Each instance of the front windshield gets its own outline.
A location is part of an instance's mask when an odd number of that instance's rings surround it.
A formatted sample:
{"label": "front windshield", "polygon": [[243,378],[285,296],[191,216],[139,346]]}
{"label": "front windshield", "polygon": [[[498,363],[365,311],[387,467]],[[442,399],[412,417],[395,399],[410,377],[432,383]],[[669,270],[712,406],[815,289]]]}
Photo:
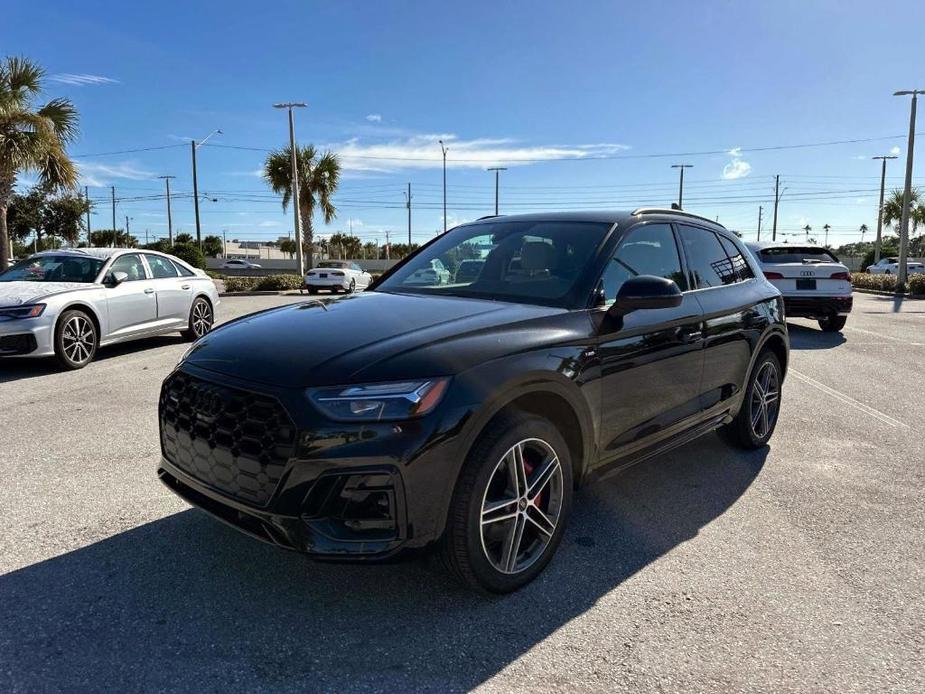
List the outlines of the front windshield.
{"label": "front windshield", "polygon": [[26,259],[17,263],[0,275],[0,282],[24,281],[35,282],[65,282],[92,283],[98,275],[104,264],[103,260],[91,257],[82,257],[71,255],[43,255]]}
{"label": "front windshield", "polygon": [[445,234],[387,277],[376,289],[384,291],[462,296],[554,305],[561,303],[587,273],[599,247],[612,225],[608,223],[556,221],[499,221],[461,226]]}

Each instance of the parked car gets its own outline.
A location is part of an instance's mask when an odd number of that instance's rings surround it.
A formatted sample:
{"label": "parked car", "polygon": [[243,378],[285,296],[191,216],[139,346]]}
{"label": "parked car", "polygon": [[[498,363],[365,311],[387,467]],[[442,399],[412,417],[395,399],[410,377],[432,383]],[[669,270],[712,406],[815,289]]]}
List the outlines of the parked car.
{"label": "parked car", "polygon": [[765,277],[782,292],[787,318],[802,317],[817,320],[822,331],[835,332],[843,329],[853,305],[851,277],[847,267],[827,248],[809,245],[767,243],[763,244],[747,244],[761,264]]}
{"label": "parked car", "polygon": [[[631,213],[577,212],[496,217],[459,226],[436,238],[349,301],[303,303],[260,313],[223,325],[193,347],[164,382],[158,407],[163,458],[157,474],[180,497],[256,538],[321,559],[374,561],[431,545],[438,546],[455,572],[478,588],[503,594],[527,583],[544,569],[561,541],[577,485],[623,469],[716,429],[739,447],[758,449],[771,439],[778,417],[789,346],[781,296],[733,234],[710,220],[678,211],[640,208]],[[479,278],[468,285],[446,284],[433,270],[475,243],[488,251]]]}
{"label": "parked car", "polygon": [[33,255],[0,274],[0,356],[55,357],[64,369],[80,369],[92,361],[99,348],[110,344],[180,330],[188,339],[198,339],[211,330],[220,301],[213,281],[203,272],[172,256],[154,251],[104,248],[45,251]]}
{"label": "parked car", "polygon": [[351,293],[357,290],[365,289],[372,283],[372,276],[354,262],[341,260],[328,260],[319,262],[317,266],[308,272],[304,279],[304,287],[311,294],[316,294],[319,289],[328,289],[334,292],[343,291]]}
{"label": "parked car", "polygon": [[454,278],[454,283],[469,283],[475,281],[478,277],[485,263],[484,259],[466,259],[461,262],[457,268]]}
{"label": "parked car", "polygon": [[242,259],[228,259],[221,266],[222,269],[240,269],[244,270],[251,269],[259,269],[263,267],[259,264]]}
{"label": "parked car", "polygon": [[[896,275],[899,271],[899,259],[896,257],[884,257],[879,262],[865,268],[869,274],[891,274]],[[918,273],[925,273],[925,264],[917,261],[906,261],[907,275]]]}
{"label": "parked car", "polygon": [[444,264],[439,258],[435,258],[416,268],[412,276],[408,278],[408,283],[424,286],[442,285],[450,283],[451,274]]}

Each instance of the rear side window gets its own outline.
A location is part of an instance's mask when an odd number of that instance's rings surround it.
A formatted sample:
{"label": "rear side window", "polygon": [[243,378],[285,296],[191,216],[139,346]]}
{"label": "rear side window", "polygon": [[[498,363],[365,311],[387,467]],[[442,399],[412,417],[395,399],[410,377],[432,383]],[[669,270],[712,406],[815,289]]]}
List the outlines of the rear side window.
{"label": "rear side window", "polygon": [[691,284],[697,289],[722,286],[736,282],[736,275],[733,268],[733,262],[727,255],[718,237],[714,232],[704,229],[681,225],[679,229],[691,276]]}
{"label": "rear side window", "polygon": [[172,262],[172,264],[178,272],[180,276],[188,277],[191,276],[195,276],[193,272],[181,264],[177,262]]}
{"label": "rear side window", "polygon": [[647,224],[631,230],[622,242],[605,269],[602,278],[605,299],[607,303],[613,302],[624,282],[629,279],[641,275],[652,275],[669,279],[677,283],[682,292],[688,288],[682,271],[677,247],[671,227],[667,224]]}
{"label": "rear side window", "polygon": [[166,278],[172,278],[177,277],[178,273],[173,263],[168,259],[153,255],[145,255],[146,259],[155,279]]}
{"label": "rear side window", "polygon": [[777,247],[761,249],[760,254],[762,262],[767,263],[801,263],[805,261],[832,262],[838,262],[836,257],[825,249],[818,247],[793,246],[791,247]]}
{"label": "rear side window", "polygon": [[754,274],[746,259],[737,245],[731,240],[724,236],[719,235],[720,240],[723,247],[732,263],[732,271],[737,282],[753,278]]}

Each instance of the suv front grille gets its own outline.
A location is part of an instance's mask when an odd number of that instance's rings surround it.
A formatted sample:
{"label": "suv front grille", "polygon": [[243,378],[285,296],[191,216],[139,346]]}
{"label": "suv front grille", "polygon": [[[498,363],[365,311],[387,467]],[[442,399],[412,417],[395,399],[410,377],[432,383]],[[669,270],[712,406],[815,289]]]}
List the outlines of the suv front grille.
{"label": "suv front grille", "polygon": [[188,474],[215,489],[247,503],[263,506],[269,501],[290,458],[296,454],[297,431],[287,413],[276,399],[206,381],[178,371],[164,381],[159,404],[159,413],[162,449],[165,458]]}

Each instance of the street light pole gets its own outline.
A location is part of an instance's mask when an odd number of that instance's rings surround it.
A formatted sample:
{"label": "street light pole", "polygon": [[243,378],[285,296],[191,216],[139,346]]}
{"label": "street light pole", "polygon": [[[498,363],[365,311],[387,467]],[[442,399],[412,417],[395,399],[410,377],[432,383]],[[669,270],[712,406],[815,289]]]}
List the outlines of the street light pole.
{"label": "street light pole", "polygon": [[446,155],[448,150],[442,139],[438,141],[441,147],[443,159],[443,232],[447,232],[447,208],[446,185]]}
{"label": "street light pole", "polygon": [[495,216],[499,216],[499,177],[501,171],[507,171],[506,167],[491,167],[486,170],[495,172]]}
{"label": "street light pole", "polygon": [[895,156],[884,156],[871,157],[875,160],[882,160],[880,195],[878,210],[877,230],[876,234],[874,260],[875,264],[879,262],[881,253],[882,223],[883,221],[883,212],[885,189],[885,181],[887,160],[898,158]]}
{"label": "street light pole", "polygon": [[903,205],[900,226],[900,241],[899,264],[897,282],[901,285],[905,285],[907,278],[908,228],[910,212],[912,176],[913,168],[914,140],[917,98],[918,94],[925,94],[925,90],[903,90],[895,92],[894,96],[911,95],[910,121],[906,160],[906,168],[904,186]]}
{"label": "street light pole", "polygon": [[297,245],[297,261],[299,276],[304,278],[305,270],[299,208],[299,189],[296,146],[295,141],[293,108],[307,108],[306,104],[301,102],[274,103],[273,108],[288,110],[288,115],[291,161],[291,195],[293,208],[295,240]]}
{"label": "street light pole", "polygon": [[[169,180],[175,178],[175,176],[165,175],[157,177],[166,181],[166,188],[167,213],[168,231],[168,236],[169,246],[173,245],[172,213],[171,210],[171,197]],[[198,199],[196,205],[198,211]],[[198,213],[197,215],[197,221],[198,219]]]}
{"label": "street light pole", "polygon": [[208,139],[217,134],[222,135],[221,129],[216,129],[205,138],[198,143],[195,140],[191,140],[192,170],[195,221],[197,244],[201,252],[202,249],[202,243],[199,204],[198,183],[197,162],[196,152]]}
{"label": "street light pole", "polygon": [[407,185],[406,202],[408,230],[408,239],[409,253],[412,242],[412,229],[411,206],[412,197],[411,190],[411,185],[410,181]]}
{"label": "street light pole", "polygon": [[679,193],[678,196],[678,208],[683,210],[683,193],[684,171],[687,168],[691,168],[694,166],[690,164],[675,164],[670,167],[680,169]]}
{"label": "street light pole", "polygon": [[91,204],[89,196],[88,186],[85,186],[84,194],[85,192],[86,212],[87,240],[88,247],[92,245],[91,238]]}

